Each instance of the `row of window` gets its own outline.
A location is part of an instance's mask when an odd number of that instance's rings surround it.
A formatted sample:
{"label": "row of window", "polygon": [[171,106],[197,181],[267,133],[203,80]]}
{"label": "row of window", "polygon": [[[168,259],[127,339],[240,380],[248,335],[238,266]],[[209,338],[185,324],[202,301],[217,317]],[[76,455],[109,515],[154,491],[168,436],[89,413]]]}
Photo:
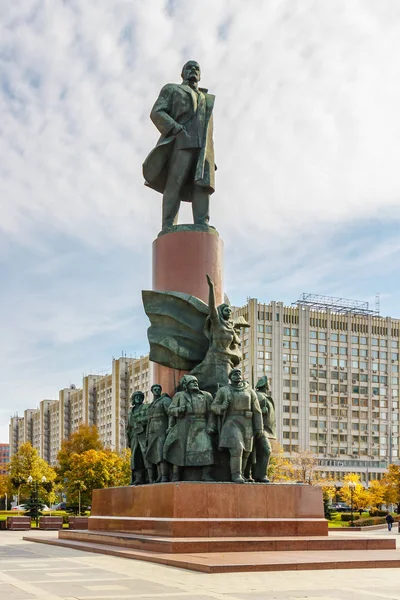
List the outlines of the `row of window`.
{"label": "row of window", "polygon": [[[368,338],[366,337],[353,335],[349,336],[346,334],[341,334],[331,333],[329,337],[325,331],[315,331],[311,330],[310,333],[310,339],[317,339],[326,340],[330,338],[330,341],[347,343],[349,337],[352,344],[368,345]],[[387,347],[387,340],[383,338],[371,338],[371,346]],[[398,340],[391,340],[391,348],[398,348]]]}

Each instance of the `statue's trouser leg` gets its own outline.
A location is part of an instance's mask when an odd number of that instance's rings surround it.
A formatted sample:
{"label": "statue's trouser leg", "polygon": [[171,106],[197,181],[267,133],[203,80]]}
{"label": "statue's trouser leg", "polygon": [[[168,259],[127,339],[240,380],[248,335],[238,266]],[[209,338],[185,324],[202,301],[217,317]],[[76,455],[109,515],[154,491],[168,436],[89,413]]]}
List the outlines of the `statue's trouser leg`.
{"label": "statue's trouser leg", "polygon": [[149,466],[148,466],[147,470],[149,483],[153,483],[155,478],[154,477],[154,469],[153,465]]}
{"label": "statue's trouser leg", "polygon": [[245,482],[242,475],[242,453],[239,455],[233,455],[231,452],[230,461],[231,477],[231,481],[235,483],[243,483]]}
{"label": "statue's trouser leg", "polygon": [[173,482],[180,481],[180,467],[177,465],[173,465],[173,471],[172,480]]}
{"label": "statue's trouser leg", "polygon": [[145,470],[143,469],[137,469],[133,472],[135,473],[134,485],[139,485],[144,483],[144,478]]}
{"label": "statue's trouser leg", "polygon": [[252,474],[252,466],[253,468],[252,459],[252,455],[250,454],[246,462],[243,466],[243,475],[245,479],[249,481],[253,481]]}
{"label": "statue's trouser leg", "polygon": [[267,482],[269,481],[267,475],[268,469],[271,453],[271,445],[269,440],[265,434],[260,438],[255,440],[256,446],[256,463],[253,468],[253,473],[255,481],[262,481]]}
{"label": "statue's trouser leg", "polygon": [[163,220],[162,225],[163,229],[177,224],[180,203],[180,192],[188,177],[193,161],[197,155],[193,150],[182,150],[174,148],[169,162],[168,175],[163,196]]}
{"label": "statue's trouser leg", "polygon": [[161,461],[158,466],[159,472],[159,478],[160,482],[168,482],[169,480],[169,469],[168,462],[165,461]]}
{"label": "statue's trouser leg", "polygon": [[198,185],[194,185],[194,191],[193,195],[192,204],[193,219],[195,224],[208,225],[210,219],[209,210],[209,202],[210,196],[207,188],[202,187]]}
{"label": "statue's trouser leg", "polygon": [[202,480],[205,481],[215,481],[211,475],[212,467],[213,466],[210,465],[202,467]]}
{"label": "statue's trouser leg", "polygon": [[130,485],[134,485],[135,477],[135,471],[133,470],[131,470],[131,476]]}

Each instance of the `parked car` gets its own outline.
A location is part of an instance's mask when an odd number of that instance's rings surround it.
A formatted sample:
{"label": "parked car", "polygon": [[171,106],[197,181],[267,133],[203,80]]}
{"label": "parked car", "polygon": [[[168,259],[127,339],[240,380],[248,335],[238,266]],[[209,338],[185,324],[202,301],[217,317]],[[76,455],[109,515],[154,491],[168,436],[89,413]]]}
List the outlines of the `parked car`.
{"label": "parked car", "polygon": [[[12,511],[25,511],[29,509],[28,505],[26,504],[21,504],[17,506],[11,508]],[[40,509],[42,512],[46,512],[51,510],[47,505],[43,504],[42,504]]]}
{"label": "parked car", "polygon": [[338,503],[333,503],[330,507],[333,511],[340,512],[349,512],[351,511],[351,507],[345,503],[343,502],[336,502]]}
{"label": "parked car", "polygon": [[66,502],[60,502],[60,503],[54,506],[53,509],[58,511],[62,511],[66,510]]}
{"label": "parked car", "polygon": [[11,508],[12,511],[23,511],[27,510],[28,506],[25,504],[22,504],[12,507]]}

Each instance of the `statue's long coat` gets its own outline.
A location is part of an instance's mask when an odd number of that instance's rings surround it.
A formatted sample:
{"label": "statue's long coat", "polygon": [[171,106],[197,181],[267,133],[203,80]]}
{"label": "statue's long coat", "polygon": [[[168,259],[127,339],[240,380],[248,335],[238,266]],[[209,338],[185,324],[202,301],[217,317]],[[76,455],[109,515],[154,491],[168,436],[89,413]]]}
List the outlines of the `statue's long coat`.
{"label": "statue's long coat", "polygon": [[147,466],[144,459],[146,450],[146,431],[148,416],[148,404],[142,404],[131,409],[128,416],[127,431],[127,436],[128,444],[131,449],[131,470],[142,469]]}
{"label": "statue's long coat", "polygon": [[215,170],[213,136],[213,118],[212,114],[215,96],[207,93],[206,89],[198,88],[204,96],[205,107],[198,106],[196,111],[195,103],[193,97],[194,93],[188,85],[182,84],[168,84],[163,87],[151,112],[151,118],[161,134],[156,146],[150,153],[143,164],[143,173],[146,185],[163,194],[168,174],[168,163],[174,147],[182,148],[194,146],[185,146],[185,139],[184,134],[172,135],[172,131],[177,123],[184,126],[196,116],[199,121],[199,128],[202,132],[198,157],[192,180],[183,188],[181,200],[191,202],[193,193],[193,184],[208,188],[210,195],[215,189]]}
{"label": "statue's long coat", "polygon": [[[168,433],[164,446],[164,459],[174,465],[181,466],[206,466],[214,464],[214,452],[210,436],[206,431],[207,427],[216,430],[216,419],[211,410],[212,395],[205,391],[200,391],[192,395],[186,391],[182,391],[175,394],[167,412],[175,422]],[[185,413],[180,416],[178,408],[185,407]]]}
{"label": "statue's long coat", "polygon": [[253,441],[254,433],[263,431],[263,426],[262,413],[256,393],[247,382],[243,382],[240,386],[231,385],[220,387],[212,404],[212,410],[218,406],[223,406],[224,412],[222,419],[219,441],[219,448],[227,448],[240,455],[241,451],[251,452],[253,448]]}
{"label": "statue's long coat", "polygon": [[148,405],[148,422],[146,435],[147,447],[145,458],[148,463],[153,464],[159,464],[163,459],[163,450],[166,436],[166,432],[168,428],[168,409],[171,403],[171,399],[167,394],[163,394],[162,396],[153,400],[153,402]]}

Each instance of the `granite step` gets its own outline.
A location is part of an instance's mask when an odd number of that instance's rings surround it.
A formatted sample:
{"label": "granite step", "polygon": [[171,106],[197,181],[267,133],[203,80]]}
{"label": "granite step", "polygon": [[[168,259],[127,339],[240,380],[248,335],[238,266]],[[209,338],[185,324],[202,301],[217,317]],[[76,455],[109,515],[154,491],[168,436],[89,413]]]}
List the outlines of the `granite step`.
{"label": "granite step", "polygon": [[177,554],[152,552],[128,548],[68,539],[44,538],[36,538],[32,536],[23,536],[25,540],[68,548],[166,565],[198,572],[213,573],[271,571],[343,569],[388,568],[400,568],[400,552],[396,550],[369,550],[315,551],[231,552],[187,553]]}
{"label": "granite step", "polygon": [[285,551],[354,550],[383,550],[396,548],[396,541],[392,538],[385,539],[349,538],[328,536],[292,537],[244,537],[176,538],[116,532],[86,531],[60,531],[58,538],[68,540],[102,544],[154,552],[175,553],[208,552],[236,552]]}

